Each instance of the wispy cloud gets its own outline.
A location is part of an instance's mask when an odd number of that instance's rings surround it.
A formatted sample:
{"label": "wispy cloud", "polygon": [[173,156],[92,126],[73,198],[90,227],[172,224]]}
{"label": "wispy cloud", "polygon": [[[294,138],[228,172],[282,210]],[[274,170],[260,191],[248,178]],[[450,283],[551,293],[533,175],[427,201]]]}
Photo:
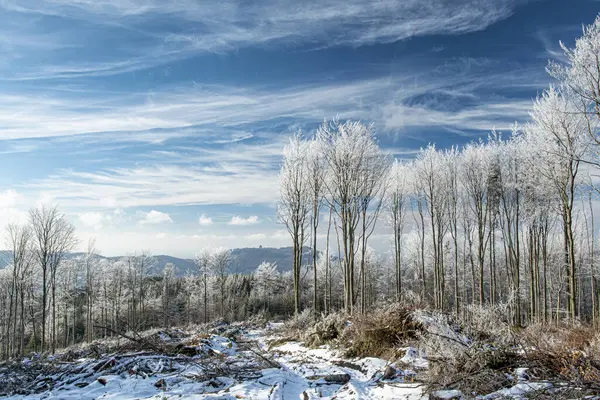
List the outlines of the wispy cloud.
{"label": "wispy cloud", "polygon": [[[73,136],[55,137],[57,147],[74,142],[72,153],[98,151],[105,148],[108,157],[112,146],[134,147],[140,141],[154,145],[153,150],[130,155],[129,165],[115,155],[113,166],[102,166],[91,171],[79,169],[63,169],[46,177],[23,183],[22,187],[31,192],[41,192],[69,207],[120,208],[199,204],[239,204],[272,203],[277,195],[276,180],[282,150],[287,134],[297,127],[306,124],[316,125],[325,117],[355,118],[377,122],[378,132],[409,136],[415,127],[443,128],[464,135],[480,134],[493,128],[504,130],[514,122],[527,120],[531,101],[489,94],[500,88],[541,85],[543,73],[525,74],[509,79],[509,73],[486,73],[490,64],[460,61],[459,66],[452,64],[428,79],[416,73],[395,77],[367,79],[345,83],[312,84],[278,89],[238,88],[220,86],[167,90],[149,102],[136,95],[127,96],[139,101],[128,104],[117,99],[105,100],[99,115],[92,112],[71,112],[59,106],[66,100],[47,101],[49,108],[19,115],[16,109],[25,102],[0,108],[0,123],[3,119],[17,137],[42,132],[52,136],[52,126],[60,126]],[[169,124],[191,124],[169,129],[154,126],[154,130],[134,133],[115,131],[75,136],[76,129],[94,130],[98,121],[114,120],[114,125],[106,128],[120,129],[123,120],[132,116],[147,121],[146,117]],[[85,125],[73,129],[67,122],[75,118]],[[194,138],[187,144],[173,139]],[[471,75],[459,71],[469,67]],[[455,109],[457,103],[467,104]]]}
{"label": "wispy cloud", "polygon": [[[481,30],[511,15],[524,0],[457,0],[452,2],[441,0],[377,0],[373,2],[350,0],[341,5],[335,0],[287,2],[271,0],[257,2],[221,1],[217,7],[210,3],[187,0],[173,2],[154,0],[141,2],[133,1],[101,1],[79,0],[39,1],[31,0],[18,2],[9,0],[0,4],[7,15],[4,29],[0,27],[0,37],[25,54],[40,49],[40,43],[45,43],[46,48],[80,47],[102,48],[103,40],[111,40],[116,46],[123,47],[116,37],[135,34],[138,45],[114,55],[112,59],[95,62],[79,61],[77,57],[19,71],[12,71],[15,79],[45,79],[111,75],[147,68],[204,52],[228,52],[236,49],[256,46],[307,45],[318,48],[342,45],[360,46],[366,44],[394,42],[416,36],[467,33]],[[84,38],[64,33],[68,28],[51,32],[53,41],[43,37],[38,24],[27,24],[24,18],[32,15],[64,18],[91,32]]]}
{"label": "wispy cloud", "polygon": [[500,103],[487,103],[451,112],[435,110],[418,107],[410,107],[400,104],[390,104],[382,107],[382,120],[385,128],[390,130],[414,127],[429,127],[434,126],[443,127],[457,131],[464,130],[485,131],[493,128],[507,130],[516,121],[526,121],[530,118],[528,113],[531,107],[531,100],[523,100],[521,101],[507,101]]}
{"label": "wispy cloud", "polygon": [[[149,97],[146,93],[99,96],[83,100],[75,95],[70,97],[59,93],[7,94],[0,95],[0,139],[64,136],[94,133],[88,140],[105,141],[110,140],[114,143],[143,141],[151,143],[160,143],[176,137],[204,134],[215,144],[242,142],[253,137],[253,133],[240,131],[225,139],[211,138],[209,132],[218,126],[233,129],[245,125],[287,118],[297,123],[318,122],[324,117],[357,118],[375,121],[385,120],[383,128],[396,128],[400,126],[442,126],[450,123],[454,128],[480,129],[493,119],[503,118],[507,124],[523,114],[510,115],[516,107],[521,108],[524,102],[498,96],[493,100],[495,118],[483,118],[475,122],[472,113],[461,114],[452,109],[444,109],[443,105],[457,105],[456,100],[470,97],[470,101],[483,103],[494,89],[518,88],[522,85],[541,86],[544,71],[507,71],[489,74],[490,64],[465,66],[464,61],[458,60],[431,75],[431,71],[414,72],[391,77],[367,78],[351,82],[317,82],[283,88],[214,86],[165,88],[158,95]],[[430,100],[414,102],[416,98]],[[489,123],[484,129],[493,128]]]}
{"label": "wispy cloud", "polygon": [[96,172],[82,172],[66,171],[43,180],[24,185],[29,189],[40,191],[52,196],[65,207],[97,207],[120,208],[177,205],[205,204],[269,203],[274,200],[273,195],[276,191],[277,171],[266,169],[230,166],[226,167],[215,167],[208,170],[199,167],[164,165],[155,167],[108,170]]}

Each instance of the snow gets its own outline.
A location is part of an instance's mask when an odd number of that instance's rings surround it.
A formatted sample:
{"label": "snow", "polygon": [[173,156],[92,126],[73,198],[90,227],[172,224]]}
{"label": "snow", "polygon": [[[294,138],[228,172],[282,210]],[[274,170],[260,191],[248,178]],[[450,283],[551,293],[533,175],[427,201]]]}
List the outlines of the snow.
{"label": "snow", "polygon": [[[82,358],[70,363],[58,363],[55,374],[48,377],[53,383],[53,389],[27,395],[13,395],[10,399],[157,399],[270,399],[336,399],[340,400],[359,399],[404,399],[409,400],[426,399],[422,384],[412,382],[416,373],[411,370],[402,370],[382,359],[372,357],[351,359],[344,358],[340,352],[329,347],[309,348],[300,342],[291,341],[269,348],[268,341],[279,338],[275,331],[281,325],[271,323],[264,328],[242,329],[234,340],[216,333],[184,338],[189,343],[197,343],[198,355],[190,357],[135,352],[116,355],[99,359]],[[163,342],[178,342],[176,337],[184,337],[184,333],[157,332],[154,337]],[[384,372],[390,365],[396,373],[389,379],[383,379]],[[95,372],[94,368],[103,363],[107,364]],[[217,332],[228,328],[220,327]]]}
{"label": "snow", "polygon": [[425,354],[418,350],[412,347],[408,347],[401,350],[406,350],[406,354],[401,358],[401,362],[410,366],[416,369],[429,369],[429,361],[425,358]]}
{"label": "snow", "polygon": [[[27,390],[32,394],[17,394],[7,398],[16,400],[43,399],[195,399],[254,399],[258,400],[315,399],[345,400],[368,399],[393,399],[416,400],[429,398],[422,382],[418,381],[420,371],[427,372],[429,362],[424,351],[415,347],[406,347],[404,356],[395,363],[374,357],[346,358],[341,351],[326,345],[311,349],[298,341],[283,341],[278,331],[282,324],[271,323],[262,328],[239,325],[217,325],[210,333],[177,331],[155,332],[150,335],[159,341],[174,346],[185,345],[191,355],[165,354],[155,351],[120,352],[103,355],[99,358],[80,356],[74,361],[64,361],[60,353],[50,360],[35,355],[13,364],[0,367],[0,382],[18,382],[18,373],[31,376],[35,374],[44,378],[26,382],[18,389]],[[516,368],[513,373],[515,385],[477,398],[481,400],[500,399],[524,399],[533,392],[553,389],[552,383],[544,382],[532,382],[527,368]],[[465,344],[468,340],[439,322],[436,318],[422,314],[421,321],[441,334]],[[447,389],[434,392],[436,398],[448,400],[465,398],[460,391]]]}
{"label": "snow", "polygon": [[515,375],[518,382],[528,381],[529,377],[527,372],[528,368],[516,368],[515,371]]}
{"label": "snow", "polygon": [[458,390],[439,390],[434,392],[435,397],[438,399],[442,400],[446,400],[463,399],[464,397],[462,393]]}
{"label": "snow", "polygon": [[552,384],[548,382],[522,382],[515,385],[509,388],[505,388],[484,396],[480,397],[481,400],[502,399],[524,399],[526,394],[542,390],[546,390],[552,388]]}
{"label": "snow", "polygon": [[[302,390],[297,394],[297,391],[287,392],[283,399],[297,399],[305,391],[311,400],[312,398],[361,399],[427,399],[420,384],[416,383],[404,383],[404,371],[400,371],[399,378],[385,383],[382,378],[384,370],[389,364],[386,360],[370,357],[354,359],[344,359],[339,352],[333,350],[328,346],[324,346],[314,349],[307,348],[301,342],[288,342],[272,349],[275,355],[275,360],[279,362],[285,370],[293,374],[297,380],[304,382],[301,386]],[[329,384],[322,379],[314,379],[310,378],[348,374],[351,380],[345,385]]]}

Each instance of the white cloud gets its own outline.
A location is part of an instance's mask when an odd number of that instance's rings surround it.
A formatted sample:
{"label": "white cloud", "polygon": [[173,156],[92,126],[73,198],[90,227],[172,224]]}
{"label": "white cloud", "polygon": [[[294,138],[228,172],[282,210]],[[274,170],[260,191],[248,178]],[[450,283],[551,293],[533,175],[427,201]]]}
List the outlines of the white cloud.
{"label": "white cloud", "polygon": [[99,212],[85,212],[78,216],[79,221],[85,226],[98,230],[102,228],[103,224],[106,220],[110,220],[111,217]]}
{"label": "white cloud", "polygon": [[248,218],[244,218],[239,216],[232,216],[231,221],[230,220],[229,225],[250,225],[255,224],[259,222],[259,220],[258,216],[249,216]]}
{"label": "white cloud", "polygon": [[[28,214],[23,206],[26,199],[22,194],[12,189],[11,189],[0,192],[0,224],[17,223],[26,223],[28,219]],[[0,225],[0,229],[2,229],[3,225]]]}
{"label": "white cloud", "polygon": [[212,218],[210,217],[208,217],[204,214],[202,214],[199,218],[199,225],[204,226],[208,226],[213,224]]}
{"label": "white cloud", "polygon": [[149,211],[151,212],[146,213],[140,212],[139,214],[144,217],[137,222],[142,225],[149,224],[155,224],[172,223],[173,221],[169,215],[169,214],[154,210]]}
{"label": "white cloud", "polygon": [[12,208],[16,207],[22,198],[22,195],[12,189],[0,192],[0,208]]}

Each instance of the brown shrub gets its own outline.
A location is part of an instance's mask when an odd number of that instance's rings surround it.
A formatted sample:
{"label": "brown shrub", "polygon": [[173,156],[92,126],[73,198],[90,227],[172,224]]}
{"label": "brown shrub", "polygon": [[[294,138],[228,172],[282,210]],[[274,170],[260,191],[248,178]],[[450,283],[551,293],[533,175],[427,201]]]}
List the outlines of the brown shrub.
{"label": "brown shrub", "polygon": [[343,332],[342,339],[348,346],[347,356],[352,357],[361,357],[370,356],[379,357],[395,353],[396,348],[410,339],[415,339],[421,327],[412,317],[411,310],[397,305],[390,305],[384,309],[363,315],[355,316],[351,319],[348,327]]}

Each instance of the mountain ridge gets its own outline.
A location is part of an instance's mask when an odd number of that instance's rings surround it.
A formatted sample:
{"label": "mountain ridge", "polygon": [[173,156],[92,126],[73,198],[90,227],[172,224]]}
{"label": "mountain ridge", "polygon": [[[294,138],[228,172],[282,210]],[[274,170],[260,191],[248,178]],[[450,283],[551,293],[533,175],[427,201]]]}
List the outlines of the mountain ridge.
{"label": "mountain ridge", "polygon": [[[259,264],[265,261],[275,263],[279,272],[284,272],[291,271],[293,266],[293,247],[283,247],[279,248],[271,247],[247,247],[231,249],[231,259],[229,265],[229,273],[234,274],[251,274]],[[193,259],[176,257],[164,254],[152,255],[153,265],[149,272],[152,275],[161,275],[167,263],[172,263],[175,267],[175,274],[178,276],[184,276],[188,274],[196,275],[198,271]],[[8,250],[0,250],[0,269],[4,269],[11,264],[12,252]],[[106,256],[98,255],[98,257],[108,260],[117,260],[125,256]],[[310,248],[304,247],[304,259],[310,259],[312,252]],[[74,252],[67,255],[70,260],[85,254],[81,252]]]}

